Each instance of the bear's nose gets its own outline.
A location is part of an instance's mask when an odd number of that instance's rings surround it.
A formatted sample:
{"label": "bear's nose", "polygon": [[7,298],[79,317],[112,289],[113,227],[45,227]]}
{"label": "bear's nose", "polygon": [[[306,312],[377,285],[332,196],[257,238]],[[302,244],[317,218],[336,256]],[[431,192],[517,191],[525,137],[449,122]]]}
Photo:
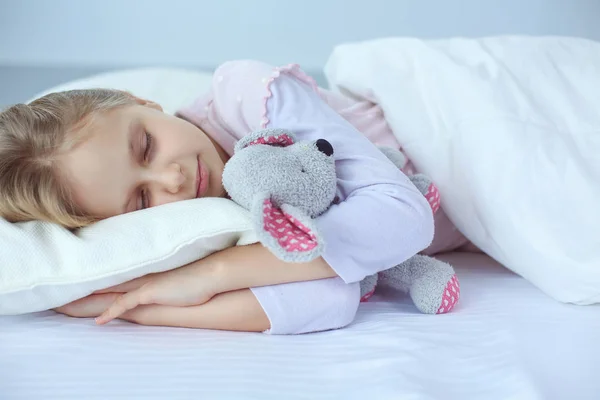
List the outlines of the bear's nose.
{"label": "bear's nose", "polygon": [[332,146],[327,140],[323,139],[319,139],[316,141],[316,145],[319,151],[323,153],[328,156],[331,156],[333,153],[333,148]]}

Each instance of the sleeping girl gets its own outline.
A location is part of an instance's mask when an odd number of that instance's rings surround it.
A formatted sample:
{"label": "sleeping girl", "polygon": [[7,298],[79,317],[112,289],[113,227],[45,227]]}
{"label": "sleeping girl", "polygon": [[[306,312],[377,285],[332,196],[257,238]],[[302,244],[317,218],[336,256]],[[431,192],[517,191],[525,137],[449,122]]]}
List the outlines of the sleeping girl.
{"label": "sleeping girl", "polygon": [[294,131],[299,140],[327,139],[335,148],[338,201],[315,221],[328,244],[321,257],[307,263],[285,263],[260,244],[228,248],[171,271],[149,275],[100,291],[55,310],[74,317],[95,317],[99,325],[118,318],[140,324],[287,334],[314,332],[344,327],[353,320],[360,300],[359,280],[398,264],[421,251],[428,254],[452,250],[468,244],[440,211],[434,219],[428,202],[404,174],[415,172],[410,162],[403,172],[390,163],[375,145],[400,147],[377,104],[353,99],[317,87],[313,80],[295,65],[276,68],[257,61],[233,61],[216,69],[210,90],[192,104],[178,111],[175,116],[163,112],[160,105],[119,90],[103,89],[77,90],[49,94],[28,104],[17,104],[0,113],[0,216],[11,222],[35,220],[49,221],[74,230],[104,219],[173,202],[205,197],[226,197],[221,181],[224,165],[232,154],[235,142],[253,130],[278,127]]}

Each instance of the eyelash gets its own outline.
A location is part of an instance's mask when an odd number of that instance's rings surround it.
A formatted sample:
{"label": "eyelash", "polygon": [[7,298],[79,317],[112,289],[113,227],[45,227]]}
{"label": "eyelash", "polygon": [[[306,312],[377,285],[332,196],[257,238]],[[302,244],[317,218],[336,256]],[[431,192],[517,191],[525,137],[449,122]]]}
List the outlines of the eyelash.
{"label": "eyelash", "polygon": [[[152,150],[152,141],[153,139],[151,134],[147,132],[145,132],[145,136],[146,142],[145,148],[143,156],[143,161],[148,162],[151,150]],[[141,209],[145,209],[149,207],[149,202],[147,192],[144,188],[141,192]]]}
{"label": "eyelash", "polygon": [[141,193],[141,209],[145,209],[149,207],[149,203],[148,199],[147,192],[146,190],[142,190]]}
{"label": "eyelash", "polygon": [[144,153],[143,158],[144,156],[144,161],[148,161],[148,159],[151,149],[152,141],[153,139],[151,134],[147,132],[145,132],[146,144]]}

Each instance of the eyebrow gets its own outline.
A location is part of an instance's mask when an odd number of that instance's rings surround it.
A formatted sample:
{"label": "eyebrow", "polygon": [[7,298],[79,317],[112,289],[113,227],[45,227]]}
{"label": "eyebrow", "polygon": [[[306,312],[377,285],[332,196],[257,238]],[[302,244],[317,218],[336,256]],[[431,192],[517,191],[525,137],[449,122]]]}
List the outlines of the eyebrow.
{"label": "eyebrow", "polygon": [[[131,160],[135,160],[135,156],[133,146],[133,139],[139,125],[139,119],[135,118],[131,120],[128,128],[127,137],[128,155]],[[131,202],[131,198],[134,191],[130,190],[126,197],[125,202],[121,209],[123,214],[128,212],[128,207]]]}

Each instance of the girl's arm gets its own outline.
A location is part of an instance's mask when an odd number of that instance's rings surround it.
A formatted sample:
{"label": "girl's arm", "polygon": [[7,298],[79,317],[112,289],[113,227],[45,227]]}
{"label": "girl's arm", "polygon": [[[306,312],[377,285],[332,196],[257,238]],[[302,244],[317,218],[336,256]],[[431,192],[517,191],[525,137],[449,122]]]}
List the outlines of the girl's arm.
{"label": "girl's arm", "polygon": [[232,247],[214,254],[199,262],[212,268],[216,286],[215,292],[220,293],[234,290],[293,282],[308,281],[335,277],[338,276],[321,256],[309,262],[301,263],[293,263],[285,262],[277,258],[266,248],[260,244]]}
{"label": "girl's arm", "polygon": [[[262,308],[250,290],[246,289],[217,295],[205,304],[186,307],[180,307],[152,304],[139,306],[123,314],[118,318],[142,325],[179,327],[235,331],[262,332],[270,328],[269,320]],[[74,317],[87,318],[97,317],[113,304],[120,295],[119,293],[104,293],[100,294],[94,294],[56,309],[57,312]]]}
{"label": "girl's arm", "polygon": [[[323,279],[337,276],[321,257],[307,263],[286,263],[273,256],[271,252],[260,244],[228,248],[182,267],[161,273],[148,275],[102,291],[58,308],[54,311],[74,317],[102,317],[102,323],[117,318],[140,324],[238,331],[262,332],[271,328],[267,314],[249,287]],[[330,293],[321,293],[320,302],[331,305],[332,312],[336,312],[336,291],[346,292],[338,285],[325,287]]]}
{"label": "girl's arm", "polygon": [[[124,293],[138,291],[143,287],[161,280],[161,291],[172,288],[175,295],[185,291],[189,291],[188,299],[180,297],[175,301],[164,300],[157,303],[183,306],[201,304],[217,294],[242,289],[296,282],[309,281],[337,277],[335,272],[321,256],[309,262],[297,263],[284,262],[276,257],[265,247],[258,243],[250,245],[230,247],[178,268],[160,273],[149,274],[127,282],[95,292],[95,294],[110,293]],[[170,298],[169,293],[161,293],[160,299]],[[158,289],[155,284],[153,288],[155,293]]]}
{"label": "girl's arm", "polygon": [[229,248],[179,268],[161,273],[148,275],[120,285],[97,292],[95,294],[122,293],[97,319],[97,324],[105,324],[142,305],[161,304],[159,305],[184,307],[204,304],[219,293],[229,292],[254,287],[328,278],[336,275],[323,259],[319,258],[307,263],[286,263],[273,256],[268,249],[259,244]]}

